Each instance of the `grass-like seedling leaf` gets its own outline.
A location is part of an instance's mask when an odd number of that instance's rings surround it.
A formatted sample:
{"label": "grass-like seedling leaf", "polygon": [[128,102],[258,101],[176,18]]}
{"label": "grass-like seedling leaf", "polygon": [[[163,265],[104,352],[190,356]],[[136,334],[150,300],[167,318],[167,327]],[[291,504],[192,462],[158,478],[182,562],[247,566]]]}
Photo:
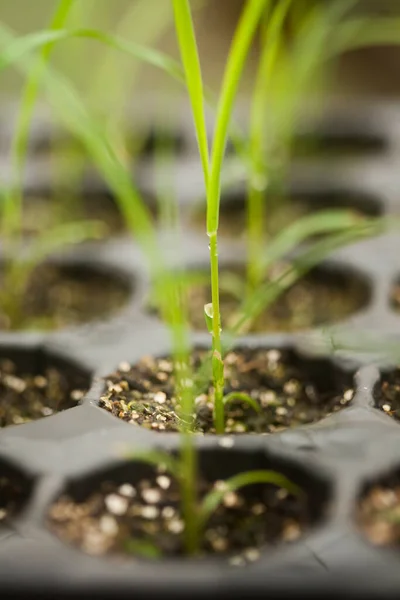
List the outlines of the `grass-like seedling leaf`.
{"label": "grass-like seedling leaf", "polygon": [[190,6],[188,0],[172,0],[175,19],[175,25],[182,63],[184,68],[186,85],[190,99],[198,145],[202,166],[206,189],[207,189],[209,173],[209,158],[207,134],[207,130],[205,120],[203,82],[195,35]]}
{"label": "grass-like seedling leaf", "polygon": [[[22,174],[27,148],[29,127],[38,92],[40,82],[43,78],[48,86],[50,81],[54,90],[56,76],[45,61],[49,56],[49,50],[56,42],[73,37],[84,37],[93,39],[109,45],[118,50],[126,52],[147,63],[163,69],[182,81],[182,73],[178,64],[164,55],[145,47],[122,41],[106,34],[95,30],[60,30],[61,17],[66,18],[65,6],[70,3],[61,2],[62,8],[54,20],[54,30],[33,33],[17,39],[3,26],[2,31],[6,46],[0,56],[0,69],[15,65],[29,73],[23,97],[15,136],[13,141],[12,156],[14,171],[14,178],[12,186],[7,192],[4,204],[3,219],[4,233],[8,240],[21,228],[22,185]],[[99,128],[94,119],[88,118],[86,123],[81,119],[85,112],[76,94],[70,94],[69,85],[59,76],[59,81],[69,97],[72,110],[69,114],[69,119],[73,113],[74,124],[86,139],[86,144],[90,138],[92,153],[94,147],[100,148],[101,143],[109,160],[109,154],[106,149],[111,147],[104,139],[99,143]],[[125,194],[129,189],[130,202],[124,204],[127,222],[137,222],[140,228],[143,224],[141,217],[146,210],[140,198],[133,188],[128,174],[124,173],[126,183]],[[64,228],[57,232],[62,234],[57,245],[54,235],[50,244],[51,233],[45,235],[43,242],[38,237],[37,246],[43,256],[44,249],[56,249],[62,242],[66,244],[72,241],[73,230]],[[92,225],[88,223],[85,235],[84,223],[74,228],[77,241],[99,236],[94,234]],[[34,261],[29,261],[24,267],[23,271],[9,263],[9,268],[17,269],[18,273],[24,274],[24,281],[19,282],[22,290],[28,274],[28,268]],[[28,56],[35,49],[40,49],[42,59],[40,70],[35,61]],[[146,226],[146,241],[151,227]],[[124,178],[118,176],[120,188]],[[11,278],[15,280],[14,271]],[[26,58],[26,64],[21,62]],[[153,252],[154,258],[158,252]],[[91,121],[92,127],[88,126]]]}
{"label": "grass-like seedling leaf", "polygon": [[[282,189],[293,140],[295,118],[308,91],[315,88],[322,89],[334,45],[333,38],[342,36],[343,21],[355,2],[350,0],[340,0],[334,3],[301,3],[284,0],[274,5],[265,22],[262,40],[263,44],[252,99],[250,115],[248,197],[247,209],[248,235],[248,260],[247,265],[249,294],[255,289],[263,277],[260,249],[265,235],[265,217],[271,209],[267,190],[272,190],[275,185]],[[294,21],[293,39],[290,44],[284,38],[284,27],[288,19]]]}
{"label": "grass-like seedling leaf", "polygon": [[301,252],[297,257],[293,259],[280,276],[263,284],[244,300],[236,316],[233,315],[229,330],[229,336],[238,335],[245,332],[254,319],[286,290],[336,249],[363,239],[382,233],[388,225],[387,219],[367,219],[357,226],[328,236],[314,243]]}
{"label": "grass-like seedling leaf", "polygon": [[161,558],[162,554],[158,547],[153,543],[148,540],[129,538],[124,543],[124,547],[127,552],[132,554],[136,556],[140,556],[146,559],[157,559]]}
{"label": "grass-like seedling leaf", "polygon": [[206,148],[207,134],[204,115],[204,106],[205,100],[200,63],[191,15],[191,10],[188,0],[173,0],[175,23],[181,58],[184,67],[186,84],[188,89],[202,164],[207,203],[207,234],[209,238],[211,277],[212,330],[214,401],[214,415],[216,432],[223,433],[223,396],[224,382],[221,339],[221,320],[219,298],[219,271],[217,234],[218,230],[222,165],[234,101],[244,64],[257,27],[268,0],[247,0],[236,28],[228,56],[222,82],[220,95],[218,103],[211,155],[210,160]]}
{"label": "grass-like seedling leaf", "polygon": [[271,137],[266,135],[268,118],[268,98],[273,80],[273,76],[278,56],[282,50],[281,46],[283,42],[281,34],[292,0],[283,0],[274,7],[265,24],[262,38],[263,46],[257,72],[250,110],[249,153],[250,161],[250,173],[248,179],[247,221],[248,225],[248,259],[247,263],[248,279],[248,286],[250,290],[254,289],[258,284],[262,275],[262,270],[259,266],[260,256],[259,252],[265,232],[264,228],[266,207],[265,194],[271,175],[271,168],[268,163],[269,157],[266,153],[266,142],[271,145]]}
{"label": "grass-like seedling leaf", "polygon": [[250,395],[243,392],[232,392],[224,396],[223,402],[225,407],[230,403],[239,401],[249,405],[256,412],[261,412],[261,407]]}
{"label": "grass-like seedling leaf", "polygon": [[[355,211],[347,209],[329,209],[316,212],[318,213],[304,215],[289,225],[268,242],[265,252],[260,253],[262,257],[260,261],[260,265],[261,271],[264,276],[268,268],[276,262],[284,257],[298,246],[313,237],[322,235],[326,236],[329,234],[354,230],[356,239],[358,235],[357,227],[364,224],[368,224],[370,220],[361,215]],[[377,221],[376,223],[378,230],[383,223]]]}
{"label": "grass-like seedling leaf", "polygon": [[255,470],[238,474],[224,481],[220,488],[211,490],[202,500],[199,512],[199,526],[203,528],[213,512],[218,508],[227,492],[234,492],[246,486],[251,485],[265,483],[272,484],[280,488],[285,488],[291,495],[300,496],[303,492],[300,487],[290,481],[283,475],[271,470]]}
{"label": "grass-like seedling leaf", "polygon": [[[155,232],[149,212],[137,190],[133,187],[130,174],[121,162],[109,141],[106,133],[96,119],[89,114],[74,87],[58,73],[47,66],[45,82],[52,103],[58,115],[68,128],[72,130],[83,143],[115,193],[128,227],[136,234],[136,238],[143,247],[153,273],[161,271],[162,263],[155,238]],[[0,37],[4,43],[10,43],[14,41],[15,37],[10,29],[0,24]],[[15,65],[24,73],[29,72],[29,67],[32,63],[27,56],[24,61],[20,61]]]}
{"label": "grass-like seedling leaf", "polygon": [[[43,75],[53,47],[53,42],[50,38],[41,43],[40,55],[30,72],[25,84],[22,95],[15,133],[12,140],[11,153],[11,159],[13,183],[7,192],[2,212],[3,223],[2,228],[3,237],[7,240],[20,233],[22,202],[22,181],[24,165],[27,149],[30,124],[32,117]],[[59,0],[50,25],[50,32],[62,28],[73,5],[73,0]],[[7,47],[0,57],[0,68],[7,60],[7,52],[9,62],[19,59],[21,54],[21,48],[13,51],[13,47]]]}
{"label": "grass-like seedling leaf", "polygon": [[78,244],[91,240],[101,240],[107,232],[107,228],[105,223],[101,221],[91,220],[86,220],[67,223],[61,223],[56,225],[33,241],[29,247],[29,261],[32,265],[36,265],[43,261],[46,257],[54,253],[63,248]]}
{"label": "grass-like seedling leaf", "polygon": [[398,45],[400,40],[400,21],[399,17],[379,17],[377,16],[372,19],[368,17],[360,17],[347,20],[338,31],[330,50],[330,56],[333,57],[341,53],[366,47],[389,45]]}
{"label": "grass-like seedling leaf", "polygon": [[55,31],[49,30],[37,31],[22,37],[14,38],[6,47],[0,55],[0,71],[16,64],[19,65],[22,59],[36,50],[44,47],[48,44],[54,44],[61,41],[74,38],[85,38],[94,40],[107,45],[147,64],[160,69],[168,74],[177,81],[183,83],[184,78],[182,69],[176,61],[167,55],[163,53],[147,47],[124,39],[119,36],[113,35],[99,30],[87,28],[82,28],[73,30],[65,29]]}

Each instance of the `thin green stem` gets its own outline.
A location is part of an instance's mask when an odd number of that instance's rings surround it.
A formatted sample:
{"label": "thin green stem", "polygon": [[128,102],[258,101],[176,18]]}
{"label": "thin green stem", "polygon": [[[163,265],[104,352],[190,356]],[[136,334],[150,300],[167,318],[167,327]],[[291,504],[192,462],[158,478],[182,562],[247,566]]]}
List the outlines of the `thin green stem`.
{"label": "thin green stem", "polygon": [[187,310],[181,276],[167,271],[158,282],[157,296],[161,301],[161,307],[163,319],[169,326],[172,336],[176,393],[181,407],[180,413],[182,426],[181,433],[180,467],[181,507],[185,525],[184,534],[185,547],[188,554],[195,554],[199,547],[199,529],[198,525],[196,488],[197,474],[197,456],[191,439],[192,433],[191,423],[193,412],[193,395],[191,387],[192,376],[189,359],[190,348],[187,324]]}
{"label": "thin green stem", "polygon": [[224,377],[222,357],[220,309],[219,292],[219,273],[217,233],[209,235],[209,241],[211,276],[212,305],[213,309],[212,330],[212,366],[214,389],[214,418],[216,433],[219,434],[224,432],[224,407],[223,403],[224,387]]}
{"label": "thin green stem", "polygon": [[214,137],[211,158],[210,175],[206,183],[207,209],[207,232],[209,239],[211,278],[212,312],[213,317],[212,332],[212,344],[213,348],[212,361],[214,392],[214,416],[216,433],[224,433],[224,412],[223,405],[224,383],[224,371],[222,355],[221,334],[221,323],[219,293],[219,271],[217,238],[221,189],[221,171],[230,120],[240,78],[249,49],[257,27],[268,0],[248,0],[243,11],[233,39],[223,79],[220,99],[218,104]]}

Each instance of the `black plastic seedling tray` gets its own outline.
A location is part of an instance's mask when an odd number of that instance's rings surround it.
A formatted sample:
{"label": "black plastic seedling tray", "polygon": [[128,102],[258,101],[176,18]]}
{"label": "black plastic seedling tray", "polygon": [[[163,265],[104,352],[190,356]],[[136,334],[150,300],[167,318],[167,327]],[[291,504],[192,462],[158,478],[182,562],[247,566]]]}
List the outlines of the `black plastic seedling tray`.
{"label": "black plastic seedling tray", "polygon": [[[101,243],[88,244],[64,259],[99,264],[110,272],[121,272],[132,285],[131,299],[123,310],[108,320],[49,334],[33,333],[1,334],[0,357],[11,356],[17,363],[38,371],[54,361],[90,382],[90,390],[79,406],[31,423],[4,428],[0,432],[0,476],[12,473],[23,485],[23,502],[14,518],[0,529],[0,597],[17,594],[25,598],[38,595],[51,598],[135,598],[139,596],[219,598],[291,596],[397,597],[400,586],[400,551],[374,548],[357,529],[354,518],[357,500],[365,484],[400,468],[400,425],[375,407],[374,388],[379,381],[381,368],[390,369],[391,364],[379,364],[367,355],[314,356],[316,331],[271,335],[266,334],[248,335],[240,344],[269,348],[290,348],[301,359],[314,361],[322,372],[330,363],[354,376],[355,395],[349,407],[317,423],[269,435],[235,435],[233,447],[228,449],[219,436],[196,436],[195,443],[206,469],[211,468],[222,476],[230,474],[235,463],[245,470],[260,465],[287,473],[307,489],[315,512],[325,503],[329,513],[296,542],[261,551],[261,559],[243,568],[232,568],[225,560],[209,558],[202,560],[164,560],[156,564],[132,558],[123,560],[90,556],[63,543],[48,530],[45,521],[50,503],[67,488],[86,491],[101,473],[117,478],[122,464],[128,477],[136,478],[134,467],[121,456],[121,449],[179,448],[178,434],[154,432],[118,420],[97,406],[104,385],[101,377],[113,371],[121,361],[134,362],[145,354],[162,355],[170,350],[168,332],[156,316],[145,311],[149,280],[141,253],[127,236]],[[400,108],[388,104],[335,110],[329,121],[335,132],[364,137],[371,131],[383,142],[371,152],[356,157],[304,160],[292,170],[293,186],[301,189],[340,190],[375,199],[384,214],[398,214],[400,205]],[[372,332],[378,341],[400,339],[400,315],[390,305],[390,288],[400,275],[400,235],[391,233],[338,250],[327,263],[364,278],[369,290],[364,308],[332,328],[347,335]],[[182,126],[182,136],[188,136],[188,146],[174,170],[177,193],[185,209],[199,196],[201,177],[186,119]],[[208,264],[207,238],[188,224],[171,259],[187,266]],[[221,263],[244,260],[242,243],[228,240],[220,244]],[[144,190],[153,191],[149,156],[137,167],[139,180]],[[32,186],[39,177],[31,157],[27,185]],[[208,334],[194,334],[194,341],[208,343]],[[164,230],[165,250],[173,247],[170,235]],[[3,165],[4,180],[8,167]]]}

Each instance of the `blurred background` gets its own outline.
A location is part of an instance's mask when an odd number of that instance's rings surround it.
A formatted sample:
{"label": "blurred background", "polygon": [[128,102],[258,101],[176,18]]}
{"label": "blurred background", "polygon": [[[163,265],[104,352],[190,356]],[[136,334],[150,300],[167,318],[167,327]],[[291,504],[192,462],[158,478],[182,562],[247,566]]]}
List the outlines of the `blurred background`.
{"label": "blurred background", "polygon": [[[135,42],[148,43],[177,56],[177,52],[172,25],[170,0],[81,0],[77,0],[70,21],[71,25],[74,21],[81,27],[99,28],[112,33],[121,32],[130,34]],[[400,47],[386,46],[345,53],[338,62],[336,74],[331,84],[335,94],[367,95],[372,96],[380,95],[392,97],[400,94]],[[195,24],[206,82],[213,87],[219,83],[233,31],[244,0],[193,0],[192,7],[200,7],[195,12]],[[112,55],[109,60],[114,61],[114,68],[118,69],[127,58],[103,49],[99,43],[75,39],[63,42],[54,52],[54,63],[70,76],[82,91],[86,89],[93,73],[104,59],[105,53]],[[31,3],[24,0],[2,0],[0,15],[1,21],[18,32],[25,33],[45,28],[48,24],[55,6],[55,0],[35,0]],[[135,82],[135,94],[150,90],[164,90],[169,81],[158,70],[141,68],[139,77]],[[356,10],[378,14],[392,14],[400,11],[399,0],[359,0]],[[18,89],[20,78],[8,69],[1,77],[0,90],[4,95]],[[247,65],[242,84],[242,91],[249,84],[256,65],[257,48],[254,48]],[[308,5],[316,0],[304,0]]]}

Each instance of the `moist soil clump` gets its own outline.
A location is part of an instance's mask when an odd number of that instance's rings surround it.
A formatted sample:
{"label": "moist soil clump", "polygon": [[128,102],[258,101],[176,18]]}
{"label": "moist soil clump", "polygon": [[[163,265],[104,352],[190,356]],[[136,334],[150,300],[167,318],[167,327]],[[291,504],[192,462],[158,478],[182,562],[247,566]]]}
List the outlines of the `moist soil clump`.
{"label": "moist soil clump", "polygon": [[[304,330],[339,321],[361,309],[368,301],[369,296],[367,284],[359,278],[334,270],[325,270],[316,268],[284,291],[265,309],[242,329],[242,333],[254,333]],[[220,309],[223,320],[222,327],[228,329],[235,324],[239,308],[244,300],[243,295],[246,285],[242,273],[238,270],[221,270]],[[210,301],[211,295],[210,285],[202,283],[189,283],[186,289],[187,310],[189,323],[195,331],[205,330],[204,305]],[[234,279],[234,289],[231,283],[231,272]]]}
{"label": "moist soil clump", "polygon": [[[226,405],[225,433],[270,433],[315,422],[349,405],[353,396],[353,388],[343,385],[341,389],[321,389],[304,370],[294,364],[278,350],[243,350],[228,353],[225,359],[225,394],[240,392],[249,395],[259,406],[258,412],[247,403],[239,400]],[[179,431],[184,419],[196,433],[215,433],[213,422],[213,392],[210,373],[204,366],[210,367],[204,360],[208,355],[205,351],[197,350],[192,353],[191,360],[194,376],[189,382],[194,398],[194,413],[183,416],[179,402],[171,358],[161,358],[145,357],[135,365],[121,364],[119,369],[106,378],[106,390],[98,403],[101,407],[122,420],[157,431]]]}
{"label": "moist soil clump", "polygon": [[35,329],[52,330],[59,329],[69,326],[82,324],[107,317],[122,307],[129,297],[130,289],[119,277],[113,277],[111,273],[104,273],[83,265],[57,265],[44,263],[35,268],[31,274],[22,294],[8,286],[5,291],[4,272],[0,274],[4,278],[0,283],[0,330],[27,329]]}
{"label": "moist soil clump", "polygon": [[367,537],[373,544],[381,546],[394,546],[400,549],[400,484],[398,478],[392,478],[392,480],[382,484],[377,484],[370,488],[360,501],[357,511],[356,518],[358,525]]}
{"label": "moist soil clump", "polygon": [[[161,466],[149,476],[132,485],[130,479],[120,484],[105,481],[87,497],[79,502],[69,495],[62,496],[50,509],[48,517],[49,526],[60,538],[90,554],[99,555],[143,555],[147,558],[156,558],[164,556],[185,556],[183,537],[184,525],[180,502],[180,491],[177,482]],[[306,495],[293,496],[284,489],[268,484],[254,484],[236,492],[227,491],[219,507],[213,512],[204,529],[201,539],[201,555],[214,555],[225,556],[234,567],[258,560],[261,547],[297,540],[312,521]],[[198,497],[202,498],[210,490],[223,488],[224,480],[210,482],[203,479],[198,486]]]}
{"label": "moist soil clump", "polygon": [[37,420],[75,406],[80,402],[87,390],[83,385],[75,387],[69,375],[61,369],[49,366],[39,374],[29,374],[19,371],[15,363],[10,360],[2,359],[0,363],[0,427],[6,427],[12,425],[17,425]]}

